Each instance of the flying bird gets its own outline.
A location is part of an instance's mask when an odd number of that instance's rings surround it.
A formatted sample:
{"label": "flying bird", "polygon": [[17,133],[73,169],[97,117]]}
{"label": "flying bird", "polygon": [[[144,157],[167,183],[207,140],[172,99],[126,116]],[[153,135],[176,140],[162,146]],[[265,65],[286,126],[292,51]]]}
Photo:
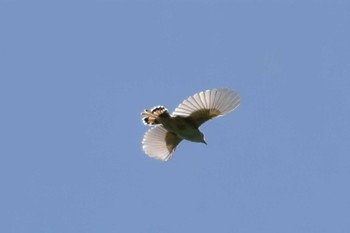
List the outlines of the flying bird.
{"label": "flying bird", "polygon": [[145,133],[142,142],[142,148],[145,153],[152,158],[160,160],[165,162],[169,160],[174,152],[178,144],[183,140],[201,143],[206,143],[203,133],[198,129],[202,124],[211,119],[222,116],[232,111],[238,107],[240,103],[240,96],[232,90],[224,88],[225,89],[215,89],[199,92],[183,101],[175,110],[171,115],[164,106],[157,106],[150,110],[144,110],[141,114],[144,124],[154,126]]}

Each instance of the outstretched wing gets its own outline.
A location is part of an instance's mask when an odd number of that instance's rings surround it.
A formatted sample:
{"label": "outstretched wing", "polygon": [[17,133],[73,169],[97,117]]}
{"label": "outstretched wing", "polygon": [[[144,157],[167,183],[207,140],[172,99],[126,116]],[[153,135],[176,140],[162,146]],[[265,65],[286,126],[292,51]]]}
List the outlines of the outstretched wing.
{"label": "outstretched wing", "polygon": [[168,131],[161,125],[158,125],[148,130],[145,134],[142,141],[143,149],[146,154],[152,158],[157,159],[163,161],[168,161],[171,157],[176,148],[176,146],[180,143],[182,139],[178,137],[177,136],[177,135]]}
{"label": "outstretched wing", "polygon": [[217,117],[222,116],[232,111],[239,106],[240,102],[240,98],[238,94],[233,91],[229,89],[215,89],[211,90],[207,90],[196,94],[183,101],[175,110],[173,113],[174,116],[189,117],[198,127],[208,120]]}

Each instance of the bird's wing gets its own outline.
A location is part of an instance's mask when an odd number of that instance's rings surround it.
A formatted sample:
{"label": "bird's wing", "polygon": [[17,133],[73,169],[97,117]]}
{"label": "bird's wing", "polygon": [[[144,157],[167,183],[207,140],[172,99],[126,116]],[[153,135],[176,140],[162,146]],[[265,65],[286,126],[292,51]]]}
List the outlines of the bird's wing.
{"label": "bird's wing", "polygon": [[142,141],[143,149],[146,154],[152,158],[160,160],[165,162],[169,160],[175,150],[177,145],[181,142],[181,138],[177,137],[177,135],[168,131],[161,125],[158,125],[148,130],[145,134]]}
{"label": "bird's wing", "polygon": [[183,101],[175,110],[173,113],[174,116],[189,117],[198,127],[205,122],[210,119],[224,115],[238,107],[240,103],[240,98],[238,94],[233,91],[229,89],[214,89],[210,90],[207,90],[196,94]]}

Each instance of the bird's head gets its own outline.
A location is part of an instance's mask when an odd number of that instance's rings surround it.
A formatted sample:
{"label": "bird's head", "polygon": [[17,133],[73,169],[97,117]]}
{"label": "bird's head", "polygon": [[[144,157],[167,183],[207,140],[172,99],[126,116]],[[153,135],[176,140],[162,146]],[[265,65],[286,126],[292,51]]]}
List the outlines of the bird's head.
{"label": "bird's head", "polygon": [[193,141],[206,144],[207,146],[207,144],[204,138],[204,134],[198,130],[197,133],[196,133]]}

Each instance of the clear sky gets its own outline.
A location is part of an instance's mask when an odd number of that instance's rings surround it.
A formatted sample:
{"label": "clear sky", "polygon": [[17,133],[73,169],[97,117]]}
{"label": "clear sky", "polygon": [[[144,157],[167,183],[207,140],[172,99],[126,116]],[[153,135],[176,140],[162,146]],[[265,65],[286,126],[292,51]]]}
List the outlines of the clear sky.
{"label": "clear sky", "polygon": [[[137,1],[92,0],[82,1],[44,1],[0,0],[0,104],[1,108],[0,139],[0,232],[13,233],[106,233],[125,232],[176,233],[180,232],[261,233],[350,233],[350,2],[345,0],[313,1],[282,0],[268,1],[241,0]],[[196,92],[217,87],[226,87],[234,90],[241,95],[241,106],[229,115],[208,122],[201,127],[208,145],[186,142],[181,143],[170,162],[164,163],[148,158],[142,151],[141,140],[148,127],[141,124],[140,113],[143,109],[164,104],[171,112],[183,100]]]}

